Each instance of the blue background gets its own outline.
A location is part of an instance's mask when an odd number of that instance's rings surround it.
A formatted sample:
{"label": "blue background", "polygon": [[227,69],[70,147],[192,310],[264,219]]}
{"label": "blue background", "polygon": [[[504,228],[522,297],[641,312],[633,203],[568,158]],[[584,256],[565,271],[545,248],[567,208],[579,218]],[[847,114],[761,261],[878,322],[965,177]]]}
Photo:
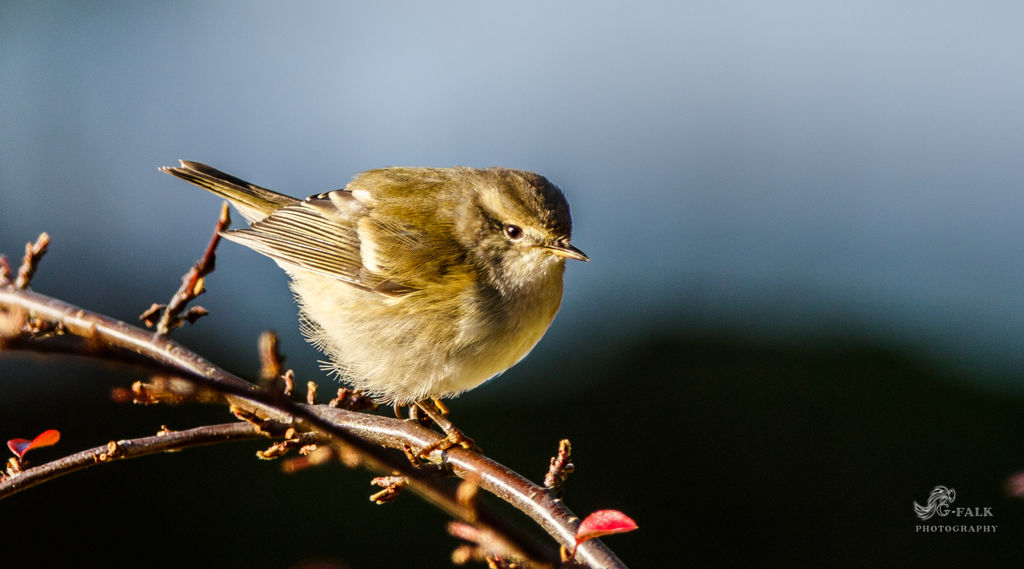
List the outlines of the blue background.
{"label": "blue background", "polygon": [[[306,3],[252,2],[4,2],[0,6],[0,249],[16,259],[25,241],[46,230],[54,241],[33,288],[126,320],[167,297],[206,243],[218,210],[215,198],[155,170],[185,157],[298,197],[341,187],[359,170],[391,165],[498,165],[539,171],[563,188],[572,206],[577,243],[594,261],[569,267],[564,307],[547,337],[522,365],[454,403],[457,423],[501,458],[539,475],[560,436],[595,441],[580,448],[580,492],[566,499],[580,513],[611,504],[637,516],[645,532],[607,540],[632,565],[721,559],[766,564],[862,565],[883,537],[903,566],[986,553],[990,563],[1021,541],[1021,507],[1003,496],[1001,481],[1024,463],[1021,433],[1024,343],[1024,159],[1024,7],[1015,2],[727,2]],[[284,275],[267,258],[226,243],[201,302],[213,315],[174,336],[227,367],[252,374],[258,331],[274,327],[299,377],[318,377],[317,354],[298,333]],[[82,447],[141,433],[105,417],[128,414],[145,430],[186,411],[125,409],[105,402],[109,376],[77,382],[81,361],[51,365],[18,356],[0,360],[10,430],[76,426]],[[938,484],[954,485],[964,505],[994,506],[1005,530],[996,538],[915,536],[911,505]],[[252,464],[247,450],[230,478],[294,488],[271,468]],[[11,504],[37,513],[66,483],[12,498]],[[384,561],[361,561],[326,537],[316,555],[367,567]],[[55,389],[109,406],[96,432],[98,410],[55,402]],[[330,472],[316,494],[362,492],[362,477],[342,487]],[[293,496],[265,516],[303,515],[311,506]],[[427,563],[442,566],[449,548],[437,522],[434,550]],[[121,479],[101,472],[83,475],[83,493]],[[531,425],[559,410],[579,412],[564,424]],[[345,518],[396,517],[365,511],[360,497]],[[286,567],[305,558],[289,551],[273,564]],[[509,442],[524,422],[541,432]],[[218,563],[216,554],[198,554],[189,563]],[[667,557],[663,537],[685,545]],[[654,475],[664,490],[638,489]],[[144,524],[154,523],[153,510],[138,510]],[[351,532],[342,520],[315,520]],[[682,458],[666,472],[652,466]],[[164,472],[182,463],[160,459]],[[663,520],[666,499],[677,511]],[[97,525],[116,533],[116,520]]]}

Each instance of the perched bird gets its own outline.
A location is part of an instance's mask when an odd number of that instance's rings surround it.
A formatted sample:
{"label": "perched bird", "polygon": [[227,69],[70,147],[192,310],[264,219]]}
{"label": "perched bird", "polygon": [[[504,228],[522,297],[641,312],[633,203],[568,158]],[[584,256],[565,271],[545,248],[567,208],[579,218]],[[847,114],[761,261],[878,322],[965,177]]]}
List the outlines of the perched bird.
{"label": "perched bird", "polygon": [[571,220],[568,205],[561,191],[544,177],[530,172],[500,168],[383,168],[360,173],[344,188],[299,200],[262,188],[198,162],[181,161],[180,166],[160,169],[195,184],[229,201],[251,223],[249,228],[223,232],[223,236],[270,257],[290,275],[305,337],[329,357],[324,367],[381,402],[404,405],[457,395],[508,369],[526,355],[544,334],[562,302],[564,259],[589,260],[584,253],[570,244]]}

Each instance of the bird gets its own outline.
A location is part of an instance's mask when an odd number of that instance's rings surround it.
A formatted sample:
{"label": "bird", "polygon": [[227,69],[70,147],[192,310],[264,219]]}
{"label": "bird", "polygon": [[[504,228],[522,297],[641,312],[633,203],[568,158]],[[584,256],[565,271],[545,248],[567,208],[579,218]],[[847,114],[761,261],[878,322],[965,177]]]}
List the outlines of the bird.
{"label": "bird", "polygon": [[431,400],[444,409],[439,399],[457,396],[504,372],[528,354],[545,333],[561,305],[565,260],[589,261],[589,257],[570,243],[572,223],[568,204],[561,190],[538,173],[506,168],[468,168],[387,167],[358,173],[344,188],[317,194],[301,200],[255,185],[204,164],[185,160],[159,170],[195,184],[230,202],[249,223],[249,227],[222,231],[222,236],[271,258],[287,273],[299,310],[300,327],[306,339],[325,354],[324,369],[382,404],[411,405]]}

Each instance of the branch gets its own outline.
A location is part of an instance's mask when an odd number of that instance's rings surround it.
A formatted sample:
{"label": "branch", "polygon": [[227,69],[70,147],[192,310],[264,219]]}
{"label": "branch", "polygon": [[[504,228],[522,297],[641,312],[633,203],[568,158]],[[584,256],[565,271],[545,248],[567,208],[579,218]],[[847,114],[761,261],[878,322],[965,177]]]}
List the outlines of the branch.
{"label": "branch", "polygon": [[171,330],[180,326],[186,321],[193,323],[199,318],[208,314],[204,308],[196,306],[181,314],[189,302],[204,292],[204,277],[215,269],[215,251],[221,237],[221,232],[225,230],[230,223],[229,207],[227,202],[224,202],[211,239],[203,255],[183,277],[180,286],[167,305],[154,304],[139,317],[150,327],[154,326],[153,317],[160,313],[160,318],[155,324],[156,334],[167,335]]}
{"label": "branch", "polygon": [[[553,555],[515,530],[501,519],[476,505],[462,504],[438,478],[383,450],[381,446],[395,449],[424,448],[438,441],[441,436],[427,428],[411,422],[320,405],[301,405],[277,393],[260,390],[167,338],[37,293],[0,285],[0,349],[37,349],[48,342],[46,338],[29,333],[33,323],[40,321],[53,332],[49,337],[76,336],[81,342],[57,342],[57,348],[71,353],[96,357],[136,360],[141,356],[147,366],[182,376],[200,386],[223,393],[234,407],[261,419],[289,424],[302,431],[314,430],[328,435],[351,452],[357,452],[366,466],[385,474],[397,473],[408,478],[409,488],[458,519],[476,526],[494,538],[495,546],[528,559],[554,559]],[[548,491],[507,468],[478,453],[455,447],[445,451],[434,451],[427,458],[432,462],[448,465],[454,474],[503,499],[533,519],[563,546],[572,548],[579,519]],[[597,539],[579,545],[575,560],[594,568],[625,568],[624,564]],[[53,343],[42,351],[55,349]]]}
{"label": "branch", "polygon": [[193,447],[238,440],[248,440],[270,436],[269,432],[249,423],[235,422],[226,424],[209,425],[182,431],[161,431],[158,435],[126,440],[112,441],[105,445],[86,450],[6,476],[0,474],[0,500],[19,492],[61,476],[113,461],[187,449]]}

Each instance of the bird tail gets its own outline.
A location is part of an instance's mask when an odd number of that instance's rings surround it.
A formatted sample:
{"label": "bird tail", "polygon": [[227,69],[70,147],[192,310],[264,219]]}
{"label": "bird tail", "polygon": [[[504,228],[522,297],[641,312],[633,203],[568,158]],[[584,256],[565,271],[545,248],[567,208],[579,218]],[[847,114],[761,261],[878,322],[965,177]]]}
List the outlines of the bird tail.
{"label": "bird tail", "polygon": [[238,209],[243,216],[251,222],[259,221],[280,208],[298,203],[297,199],[260,187],[201,163],[181,160],[179,167],[161,167],[160,170],[199,186],[227,200]]}

